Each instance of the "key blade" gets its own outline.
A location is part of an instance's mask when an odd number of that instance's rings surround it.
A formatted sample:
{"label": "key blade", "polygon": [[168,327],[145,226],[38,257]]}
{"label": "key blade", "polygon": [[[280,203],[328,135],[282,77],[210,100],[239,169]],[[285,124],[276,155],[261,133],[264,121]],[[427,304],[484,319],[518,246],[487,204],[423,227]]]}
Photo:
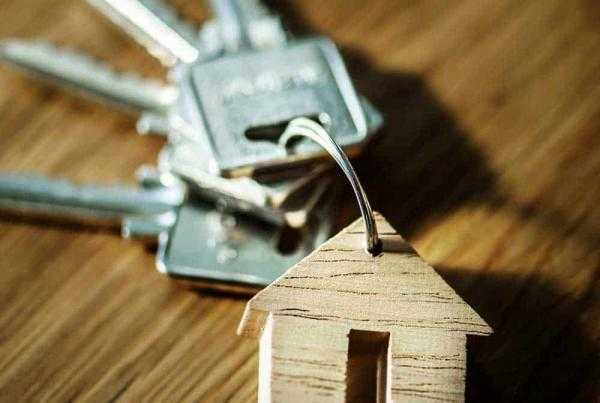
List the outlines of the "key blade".
{"label": "key blade", "polygon": [[107,66],[81,54],[66,50],[59,49],[49,44],[40,42],[29,42],[17,40],[5,40],[0,43],[0,59],[37,77],[52,82],[60,84],[84,95],[133,111],[153,111],[163,115],[176,99],[178,91],[173,87],[148,80],[144,80],[133,74],[118,74]]}
{"label": "key blade", "polygon": [[87,0],[90,4],[101,12],[115,24],[120,27],[148,50],[148,52],[169,66],[174,64],[179,60],[185,63],[192,63],[201,55],[197,45],[197,30],[179,18],[174,10],[158,0]]}
{"label": "key blade", "polygon": [[174,186],[169,188],[163,187],[144,189],[122,186],[76,185],[65,180],[53,179],[35,175],[19,174],[1,174],[0,179],[0,210],[17,215],[39,215],[47,217],[61,217],[95,223],[100,222],[121,222],[134,219],[159,222],[169,216],[181,205],[185,197],[185,193],[182,188]]}

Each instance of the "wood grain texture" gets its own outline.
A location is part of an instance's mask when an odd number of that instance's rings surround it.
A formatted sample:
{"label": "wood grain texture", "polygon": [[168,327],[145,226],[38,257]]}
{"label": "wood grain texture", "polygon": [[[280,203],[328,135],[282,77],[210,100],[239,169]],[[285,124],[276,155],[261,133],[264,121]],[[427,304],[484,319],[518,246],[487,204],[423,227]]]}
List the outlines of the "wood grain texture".
{"label": "wood grain texture", "polygon": [[[496,331],[489,337],[468,339],[468,368],[467,401],[593,401],[598,396],[600,319],[600,186],[600,11],[596,0],[519,0],[389,1],[310,1],[271,2],[296,33],[324,32],[341,44],[356,84],[386,116],[386,129],[355,163],[373,205]],[[70,226],[50,225],[4,218],[0,222],[0,401],[161,401],[246,402],[257,401],[257,349],[254,342],[234,335],[247,300],[181,289],[154,271],[153,253],[139,243],[123,241],[115,234]],[[136,136],[131,117],[30,80],[0,66],[0,170],[40,172],[82,182],[132,182],[136,166],[155,161],[162,139]],[[54,0],[1,0],[0,37],[41,38],[90,53],[122,70],[136,70],[159,79],[165,73],[158,63],[82,1]],[[201,22],[207,11],[198,0],[173,1],[192,21]],[[341,225],[358,215],[350,193],[340,201]]]}
{"label": "wood grain texture", "polygon": [[[390,225],[379,213],[374,214],[382,245],[382,253],[372,257],[365,249],[365,234],[364,221],[359,219],[329,240],[252,298],[248,303],[238,329],[240,335],[260,339],[259,382],[259,398],[260,403],[305,401],[316,402],[335,402],[376,401],[380,403],[409,401],[422,402],[448,401],[459,402],[464,401],[466,367],[466,338],[468,334],[483,336],[491,334],[492,330],[416,252]],[[360,381],[367,389],[369,370],[360,371],[360,365],[352,365],[354,331],[362,331],[365,345],[375,345],[379,336],[385,333],[389,339],[385,348],[386,374],[377,374],[377,364],[370,369],[380,381],[382,391],[354,392],[350,385]],[[362,352],[366,360],[370,354],[375,361],[380,351]]]}

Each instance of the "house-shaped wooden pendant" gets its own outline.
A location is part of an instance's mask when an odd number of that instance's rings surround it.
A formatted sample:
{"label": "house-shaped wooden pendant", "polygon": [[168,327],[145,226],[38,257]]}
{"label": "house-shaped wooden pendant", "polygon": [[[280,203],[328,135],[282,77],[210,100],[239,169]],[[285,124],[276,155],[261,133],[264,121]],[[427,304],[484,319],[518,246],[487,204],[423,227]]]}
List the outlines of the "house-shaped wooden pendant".
{"label": "house-shaped wooden pendant", "polygon": [[362,218],[332,238],[249,301],[238,331],[240,335],[260,338],[259,373],[259,402],[347,402],[464,401],[467,334],[488,335],[493,331],[478,314],[460,298],[446,282],[395,231],[380,214],[375,216],[384,251],[377,256],[372,256],[364,250],[365,231]]}

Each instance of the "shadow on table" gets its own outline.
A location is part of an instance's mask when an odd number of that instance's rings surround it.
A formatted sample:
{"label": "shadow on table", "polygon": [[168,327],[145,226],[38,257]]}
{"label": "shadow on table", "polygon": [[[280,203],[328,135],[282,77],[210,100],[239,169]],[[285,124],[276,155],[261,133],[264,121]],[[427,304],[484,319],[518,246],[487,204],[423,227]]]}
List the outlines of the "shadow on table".
{"label": "shadow on table", "polygon": [[[351,52],[345,54],[358,89],[384,114],[386,127],[356,161],[356,168],[374,208],[382,213],[400,233],[409,237],[430,218],[444,215],[466,204],[483,204],[505,209],[550,231],[565,233],[574,227],[563,213],[542,206],[518,204],[496,187],[496,177],[469,138],[457,125],[419,77],[389,72],[378,72],[370,69],[365,61]],[[583,310],[591,306],[595,281],[591,286],[588,295],[578,298],[567,295],[547,280],[535,277],[519,278],[457,269],[437,268],[444,278],[497,332],[489,337],[469,337],[467,402],[561,402],[572,400],[591,401],[593,392],[583,390],[591,387],[593,374],[599,365],[598,353],[600,346],[582,330]],[[574,235],[590,252],[600,247],[598,234],[583,224]],[[356,217],[358,212],[349,189],[344,198],[345,217]]]}
{"label": "shadow on table", "polygon": [[[358,52],[342,47],[342,52],[351,76],[359,92],[372,102],[385,118],[385,127],[353,163],[374,208],[381,212],[399,232],[407,236],[426,218],[434,214],[442,214],[468,201],[473,201],[494,188],[494,175],[488,168],[477,150],[429,90],[421,78],[415,75],[375,69],[369,61]],[[266,3],[282,16],[287,28],[298,37],[314,35],[314,30],[309,27],[291,3],[271,1]],[[341,208],[344,212],[340,227],[358,215],[354,199],[349,192],[343,196]]]}
{"label": "shadow on table", "polygon": [[593,401],[594,376],[597,376],[599,344],[580,327],[598,288],[599,274],[589,286],[588,291],[577,297],[567,294],[549,281],[535,275],[521,278],[483,272],[474,274],[474,270],[440,267],[436,267],[439,274],[494,328],[495,333],[487,337],[473,337],[468,339],[467,402],[544,402]]}
{"label": "shadow on table", "polygon": [[367,69],[361,58],[346,51],[351,70],[355,70],[357,88],[384,114],[385,126],[380,133],[356,161],[357,172],[363,180],[366,191],[374,208],[381,212],[400,233],[408,237],[419,225],[432,216],[441,216],[465,203],[483,199],[486,195],[495,191],[495,175],[487,166],[480,153],[431,93],[421,79],[415,76],[388,72],[378,72]]}

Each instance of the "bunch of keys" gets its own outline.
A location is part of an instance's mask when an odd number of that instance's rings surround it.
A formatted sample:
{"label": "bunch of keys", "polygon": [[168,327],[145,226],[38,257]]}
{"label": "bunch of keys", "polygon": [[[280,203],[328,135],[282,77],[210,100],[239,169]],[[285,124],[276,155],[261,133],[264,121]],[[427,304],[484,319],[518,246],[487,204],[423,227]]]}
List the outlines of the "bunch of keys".
{"label": "bunch of keys", "polygon": [[296,142],[292,148],[281,147],[278,140],[289,122],[301,116],[316,121],[351,155],[358,152],[383,123],[380,115],[370,103],[356,93],[337,47],[326,38],[293,39],[286,33],[279,18],[257,0],[210,0],[214,17],[199,30],[178,18],[175,12],[158,0],[87,0],[169,67],[169,84],[152,82],[131,74],[118,73],[84,55],[58,49],[48,44],[9,40],[0,42],[0,59],[34,75],[138,114],[137,132],[164,135],[167,141],[159,156],[156,168],[142,168],[138,176],[139,188],[80,186],[48,178],[6,174],[0,176],[0,208],[12,212],[119,221],[124,236],[158,238],[157,269],[169,276],[195,284],[235,290],[254,290],[268,284],[327,239],[331,231],[333,191],[321,148],[307,140]]}

